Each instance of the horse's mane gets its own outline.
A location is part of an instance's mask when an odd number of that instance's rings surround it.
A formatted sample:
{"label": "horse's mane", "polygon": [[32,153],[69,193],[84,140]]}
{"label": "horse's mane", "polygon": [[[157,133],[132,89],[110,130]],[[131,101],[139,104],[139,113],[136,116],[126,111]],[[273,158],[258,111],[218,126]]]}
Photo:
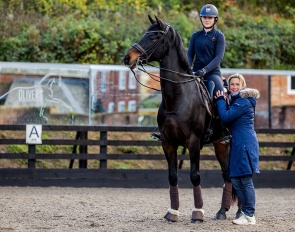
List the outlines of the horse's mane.
{"label": "horse's mane", "polygon": [[189,72],[190,68],[190,66],[188,62],[187,53],[187,52],[183,44],[182,39],[179,33],[172,27],[171,28],[171,29],[173,32],[174,39],[175,43],[175,47],[179,58],[180,64],[183,68]]}
{"label": "horse's mane", "polygon": [[[191,74],[191,71],[189,63],[188,64],[187,52],[183,44],[182,39],[180,35],[174,28],[170,26],[170,28],[172,32],[173,37],[172,41],[174,41],[174,46],[173,46],[176,50],[179,60],[179,65],[189,74]],[[165,25],[167,25],[167,23],[164,23],[156,17],[157,21],[153,20],[149,15],[149,18],[152,24],[148,29],[147,31],[151,31],[156,30],[155,27],[159,27],[163,30],[165,30]]]}

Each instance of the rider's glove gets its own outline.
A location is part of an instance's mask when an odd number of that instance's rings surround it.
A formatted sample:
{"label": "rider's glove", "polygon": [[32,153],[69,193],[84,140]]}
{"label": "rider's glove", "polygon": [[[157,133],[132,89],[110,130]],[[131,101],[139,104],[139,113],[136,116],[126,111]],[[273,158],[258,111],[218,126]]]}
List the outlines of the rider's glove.
{"label": "rider's glove", "polygon": [[204,77],[205,76],[207,72],[205,68],[204,68],[200,70],[199,70],[196,72],[195,73],[196,76],[200,77]]}

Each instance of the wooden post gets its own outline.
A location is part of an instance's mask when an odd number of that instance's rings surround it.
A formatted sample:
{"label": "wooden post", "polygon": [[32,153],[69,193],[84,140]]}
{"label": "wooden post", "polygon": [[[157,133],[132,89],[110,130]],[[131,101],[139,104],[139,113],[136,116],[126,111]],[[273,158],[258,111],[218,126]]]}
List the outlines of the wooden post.
{"label": "wooden post", "polygon": [[100,140],[105,142],[101,144],[103,145],[100,145],[100,168],[102,169],[106,169],[107,167],[107,144],[106,146],[107,142],[107,132],[105,131],[101,131],[100,134]]}
{"label": "wooden post", "polygon": [[268,119],[269,129],[273,128],[272,127],[272,113],[271,98],[271,75],[269,75],[268,78],[268,117],[269,117]]}
{"label": "wooden post", "polygon": [[[83,153],[87,154],[88,151],[87,146],[88,145],[80,145],[79,148],[79,153]],[[82,159],[84,160],[79,160],[79,168],[87,168],[87,159]],[[88,139],[88,132],[86,131],[82,131],[84,132],[80,132],[80,139]]]}
{"label": "wooden post", "polygon": [[[36,148],[35,144],[29,144],[28,147],[28,152],[30,156],[31,157],[35,157],[36,153]],[[36,159],[32,158],[31,158],[29,159],[28,160],[28,168],[35,168],[36,166]]]}
{"label": "wooden post", "polygon": [[[77,153],[77,149],[78,145],[74,145],[73,148],[72,154],[76,154]],[[73,165],[75,160],[73,159],[70,160],[69,169],[72,169],[73,167]],[[79,139],[81,135],[80,136],[80,131],[77,131],[76,134],[75,140],[78,140]]]}
{"label": "wooden post", "polygon": [[[291,168],[293,161],[289,161],[288,163],[287,170],[291,170]],[[291,154],[291,156],[294,156],[295,154],[295,147],[293,147]]]}

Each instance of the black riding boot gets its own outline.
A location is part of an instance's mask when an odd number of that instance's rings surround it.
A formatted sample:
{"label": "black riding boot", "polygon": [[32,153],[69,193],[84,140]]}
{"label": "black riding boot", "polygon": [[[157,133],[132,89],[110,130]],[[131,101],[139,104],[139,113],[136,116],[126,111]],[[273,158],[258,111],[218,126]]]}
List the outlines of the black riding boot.
{"label": "black riding boot", "polygon": [[159,127],[155,127],[153,131],[152,131],[150,136],[154,139],[158,141],[161,141],[161,134],[160,133],[156,133],[156,131],[158,128]]}
{"label": "black riding boot", "polygon": [[215,121],[217,120],[214,118],[212,118],[210,122],[206,132],[204,136],[203,142],[205,143],[209,143],[212,138],[212,137],[214,133]]}
{"label": "black riding boot", "polygon": [[222,144],[230,144],[231,140],[232,137],[228,128],[227,129],[223,123],[222,122],[223,132],[224,136],[221,141]]}
{"label": "black riding boot", "polygon": [[206,144],[207,143],[211,143],[213,139],[213,136],[215,127],[217,127],[217,128],[221,126],[222,128],[222,136],[221,143],[224,144],[229,144],[232,136],[231,136],[230,132],[222,122],[218,123],[217,121],[219,120],[215,117],[213,118],[212,118],[210,122],[207,130],[205,134],[203,142]]}

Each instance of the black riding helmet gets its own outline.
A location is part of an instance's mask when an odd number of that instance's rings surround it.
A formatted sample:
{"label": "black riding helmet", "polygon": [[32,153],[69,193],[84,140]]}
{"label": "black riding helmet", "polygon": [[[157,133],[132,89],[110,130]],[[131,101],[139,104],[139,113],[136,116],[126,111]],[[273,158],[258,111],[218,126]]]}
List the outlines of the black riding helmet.
{"label": "black riding helmet", "polygon": [[200,14],[200,20],[203,26],[204,26],[201,20],[201,17],[205,16],[208,17],[213,17],[215,18],[213,26],[217,23],[218,19],[218,10],[214,5],[210,4],[207,4],[203,6],[201,10],[199,16]]}

